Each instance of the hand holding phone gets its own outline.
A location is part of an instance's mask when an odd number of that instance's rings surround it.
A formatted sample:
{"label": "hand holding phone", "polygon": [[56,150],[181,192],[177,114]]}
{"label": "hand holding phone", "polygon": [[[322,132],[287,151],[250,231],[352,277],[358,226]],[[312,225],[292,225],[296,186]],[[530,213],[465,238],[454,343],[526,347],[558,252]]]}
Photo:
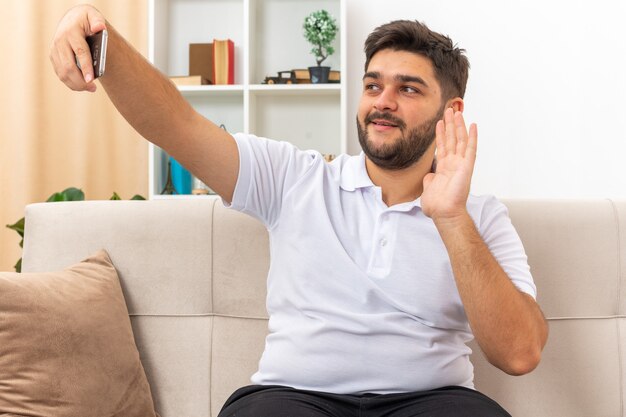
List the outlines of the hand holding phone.
{"label": "hand holding phone", "polygon": [[[105,71],[106,55],[108,35],[107,29],[87,37],[86,40],[90,50],[94,73],[94,79],[103,75]],[[80,69],[80,64],[76,58],[76,63]]]}

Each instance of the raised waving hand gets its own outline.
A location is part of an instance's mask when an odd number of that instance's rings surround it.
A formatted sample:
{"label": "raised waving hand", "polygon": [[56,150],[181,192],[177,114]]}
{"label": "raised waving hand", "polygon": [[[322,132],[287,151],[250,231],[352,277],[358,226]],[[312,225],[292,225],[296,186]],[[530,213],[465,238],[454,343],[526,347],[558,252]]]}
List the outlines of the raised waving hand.
{"label": "raised waving hand", "polygon": [[444,120],[438,122],[436,129],[437,164],[435,172],[427,174],[424,178],[424,188],[421,198],[421,205],[424,213],[435,221],[455,218],[466,213],[466,206],[476,157],[477,141],[477,124],[471,124],[468,132],[462,113],[449,108],[444,112]]}

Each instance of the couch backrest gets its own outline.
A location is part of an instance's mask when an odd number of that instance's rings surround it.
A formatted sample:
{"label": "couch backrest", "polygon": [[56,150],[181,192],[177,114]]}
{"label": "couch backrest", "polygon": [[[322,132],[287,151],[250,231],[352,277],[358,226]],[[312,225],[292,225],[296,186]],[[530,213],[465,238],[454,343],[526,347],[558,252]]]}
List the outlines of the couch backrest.
{"label": "couch backrest", "polygon": [[28,272],[60,269],[83,259],[100,248],[106,249],[119,273],[130,315],[137,346],[152,389],[157,411],[163,417],[203,417],[216,416],[226,398],[237,388],[248,383],[263,349],[267,326],[264,296],[269,260],[268,236],[264,227],[247,216],[224,208],[217,199],[165,201],[102,201],[34,204],[27,207],[23,271]]}
{"label": "couch backrest", "polygon": [[523,241],[538,291],[538,301],[549,321],[550,335],[540,365],[534,372],[522,377],[510,377],[487,364],[477,350],[472,359],[475,365],[475,379],[477,388],[495,398],[515,416],[544,417],[625,417],[623,402],[626,386],[623,365],[626,353],[626,201],[598,200],[577,201],[515,200],[506,201],[511,218]]}
{"label": "couch backrest", "polygon": [[[215,416],[228,395],[238,387],[249,383],[263,348],[267,325],[265,306],[265,280],[269,265],[268,233],[258,222],[244,215],[224,208],[217,199],[163,201],[109,201],[35,204],[27,207],[27,231],[24,250],[24,272],[60,269],[84,258],[102,247],[108,251],[119,272],[141,357],[152,388],[157,410],[163,417],[204,417]],[[626,274],[626,203],[606,200],[582,201],[533,201],[511,200],[505,202],[525,245],[539,292],[539,301],[550,322],[551,335],[539,368],[528,376],[509,377],[486,363],[478,350],[473,355],[477,387],[497,400],[515,416],[552,417],[623,416],[624,380],[622,342],[626,333],[624,285]]]}

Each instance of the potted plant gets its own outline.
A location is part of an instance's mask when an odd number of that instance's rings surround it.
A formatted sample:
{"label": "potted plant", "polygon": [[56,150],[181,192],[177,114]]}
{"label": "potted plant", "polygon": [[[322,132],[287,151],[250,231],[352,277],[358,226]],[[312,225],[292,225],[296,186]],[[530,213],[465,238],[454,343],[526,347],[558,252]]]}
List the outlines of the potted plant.
{"label": "potted plant", "polygon": [[317,62],[317,66],[308,67],[312,83],[327,83],[330,71],[330,67],[320,65],[326,58],[334,53],[334,48],[330,45],[336,36],[338,29],[335,19],[325,10],[320,10],[310,14],[305,18],[303,26],[305,39],[314,46],[310,51],[315,57]]}

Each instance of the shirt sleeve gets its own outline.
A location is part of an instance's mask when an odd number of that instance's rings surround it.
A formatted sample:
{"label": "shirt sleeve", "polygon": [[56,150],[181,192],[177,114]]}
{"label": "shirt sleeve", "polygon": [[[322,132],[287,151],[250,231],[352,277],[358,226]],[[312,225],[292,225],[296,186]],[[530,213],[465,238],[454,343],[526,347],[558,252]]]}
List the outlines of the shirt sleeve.
{"label": "shirt sleeve", "polygon": [[272,229],[277,223],[279,219],[284,198],[298,182],[314,165],[320,161],[321,155],[313,151],[301,151],[290,143],[277,141],[246,134],[238,133],[233,135],[238,146],[240,163],[238,178],[233,196],[232,202],[226,206],[250,215],[260,220],[268,229]]}
{"label": "shirt sleeve", "polygon": [[535,300],[537,295],[537,290],[532,277],[526,253],[521,240],[510,219],[506,206],[494,197],[487,197],[482,209],[479,230],[481,235],[494,257],[498,262],[516,287],[521,291],[532,296]]}

